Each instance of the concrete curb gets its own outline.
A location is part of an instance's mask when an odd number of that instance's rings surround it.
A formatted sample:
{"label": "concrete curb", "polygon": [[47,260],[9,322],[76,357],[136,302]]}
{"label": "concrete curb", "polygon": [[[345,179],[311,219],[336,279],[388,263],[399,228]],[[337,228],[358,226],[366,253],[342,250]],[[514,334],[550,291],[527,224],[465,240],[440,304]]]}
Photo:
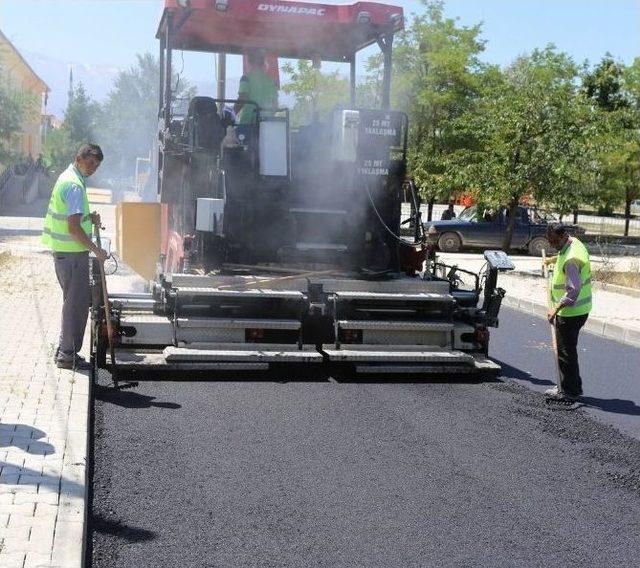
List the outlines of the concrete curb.
{"label": "concrete curb", "polygon": [[633,297],[640,298],[640,289],[631,288],[619,285],[595,282],[595,288],[600,290],[623,294]]}
{"label": "concrete curb", "polygon": [[[640,348],[640,330],[627,328],[611,323],[599,318],[590,317],[585,325],[585,330],[590,333],[637,348]],[[525,312],[533,314],[539,317],[545,317],[547,312],[547,307],[543,304],[535,302],[529,299],[506,295],[503,301],[503,305]]]}

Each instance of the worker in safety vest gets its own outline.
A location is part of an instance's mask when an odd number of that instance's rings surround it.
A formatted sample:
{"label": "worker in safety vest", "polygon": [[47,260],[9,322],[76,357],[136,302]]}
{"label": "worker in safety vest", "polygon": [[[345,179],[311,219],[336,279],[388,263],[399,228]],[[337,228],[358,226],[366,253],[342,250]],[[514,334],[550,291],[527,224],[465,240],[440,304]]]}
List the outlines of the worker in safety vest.
{"label": "worker in safety vest", "polygon": [[91,143],[80,148],[73,163],[60,175],[52,191],[48,209],[44,222],[43,243],[52,249],[56,274],[63,293],[62,321],[59,342],[55,356],[57,367],[65,369],[89,369],[89,363],[78,355],[82,345],[87,319],[90,300],[89,267],[89,251],[94,253],[99,262],[104,262],[108,257],[108,253],[95,245],[91,240],[92,224],[100,224],[100,217],[96,212],[90,213],[86,189],[86,179],[96,171],[103,159],[103,154],[99,146]]}
{"label": "worker in safety vest", "polygon": [[559,251],[557,256],[546,259],[545,264],[555,264],[550,290],[550,308],[547,316],[550,324],[555,325],[559,374],[559,386],[546,391],[547,401],[569,409],[577,406],[577,398],[583,394],[581,377],[579,369],[577,348],[579,333],[587,319],[592,307],[591,268],[589,254],[584,244],[576,238],[569,235],[564,225],[556,223],[548,226],[547,236],[550,246]]}
{"label": "worker in safety vest", "polygon": [[244,104],[243,100],[257,103],[261,110],[266,109],[275,109],[277,105],[277,86],[275,80],[267,74],[264,53],[258,50],[249,51],[247,56],[249,67],[249,71],[241,77],[239,86],[238,101],[234,107],[237,117],[237,122],[239,127],[255,124],[257,120],[256,106],[252,104]]}

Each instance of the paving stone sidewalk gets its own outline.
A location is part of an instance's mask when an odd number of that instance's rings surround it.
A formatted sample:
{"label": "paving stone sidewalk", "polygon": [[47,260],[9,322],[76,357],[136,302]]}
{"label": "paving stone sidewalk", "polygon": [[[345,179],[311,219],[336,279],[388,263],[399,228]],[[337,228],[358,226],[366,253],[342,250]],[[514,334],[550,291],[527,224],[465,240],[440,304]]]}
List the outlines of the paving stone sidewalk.
{"label": "paving stone sidewalk", "polygon": [[36,226],[42,219],[34,219],[34,230],[22,235],[0,234],[0,417],[0,568],[56,567],[73,568],[82,567],[86,511],[89,385],[88,374],[57,369],[53,362],[53,352],[57,342],[61,299],[50,255],[40,247]]}

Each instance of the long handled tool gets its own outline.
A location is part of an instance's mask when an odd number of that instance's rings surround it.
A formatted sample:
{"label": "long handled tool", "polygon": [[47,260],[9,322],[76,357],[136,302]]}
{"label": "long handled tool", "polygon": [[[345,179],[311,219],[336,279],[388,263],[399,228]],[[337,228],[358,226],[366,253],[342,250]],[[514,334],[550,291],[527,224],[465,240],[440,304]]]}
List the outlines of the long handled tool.
{"label": "long handled tool", "polygon": [[[106,324],[107,330],[107,339],[111,361],[111,369],[112,379],[114,386],[118,387],[118,383],[115,365],[115,353],[113,329],[110,311],[110,305],[107,288],[105,271],[103,262],[98,261],[100,273]],[[94,226],[94,233],[97,246],[101,248],[100,226],[97,222]]]}
{"label": "long handled tool", "polygon": [[[542,275],[547,279],[547,290],[548,304],[549,308],[553,308],[552,283],[551,273],[548,269],[546,263],[546,252],[543,248],[542,253],[543,266],[542,264]],[[558,353],[556,329],[555,321],[551,325],[551,332],[552,346],[556,371],[558,392],[561,390],[560,381],[560,372],[558,360]]]}

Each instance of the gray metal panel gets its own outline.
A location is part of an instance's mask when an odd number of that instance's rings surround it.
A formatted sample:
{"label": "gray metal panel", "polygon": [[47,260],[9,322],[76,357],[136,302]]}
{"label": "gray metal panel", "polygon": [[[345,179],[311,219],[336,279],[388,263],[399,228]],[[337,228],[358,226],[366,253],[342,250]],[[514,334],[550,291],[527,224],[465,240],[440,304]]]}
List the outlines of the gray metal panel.
{"label": "gray metal panel", "polygon": [[[167,277],[173,288],[214,288],[212,289],[241,287],[241,289],[249,289],[252,285],[256,287],[261,281],[270,280],[269,284],[273,283],[280,290],[301,291],[300,284],[300,279],[279,281],[277,276],[264,274],[256,275],[208,275],[172,274]],[[306,290],[306,280],[303,278],[304,288]]]}
{"label": "gray metal panel", "polygon": [[302,292],[289,290],[252,289],[233,290],[227,289],[221,290],[216,288],[204,287],[180,287],[175,289],[179,297],[181,294],[195,296],[226,297],[259,298],[272,298],[295,299],[301,300],[304,296]]}
{"label": "gray metal panel", "polygon": [[377,300],[419,301],[432,302],[443,302],[450,303],[454,302],[453,296],[449,294],[429,293],[406,293],[351,291],[340,291],[336,293],[339,299],[350,300],[355,300],[359,299],[368,300],[368,299]]}
{"label": "gray metal panel", "polygon": [[[423,280],[413,277],[400,278],[387,281],[374,281],[366,280],[356,277],[352,274],[345,273],[343,277],[325,276],[309,277],[310,282],[323,284],[324,290],[328,292],[351,291],[399,293],[440,293],[449,294],[449,281],[433,280]],[[222,286],[249,286],[251,282],[256,282],[256,276],[202,275],[181,274],[177,273],[167,275],[167,280],[175,287],[218,288]],[[304,280],[286,280],[282,282],[274,280],[271,287],[283,290],[306,290],[307,286],[306,276]],[[309,270],[322,270],[322,267],[314,267]]]}
{"label": "gray metal panel", "polygon": [[[385,351],[394,352],[392,351],[414,352],[440,352],[444,350],[437,346],[405,345],[389,344],[385,346]],[[349,344],[344,346],[352,351],[372,351],[370,350],[378,351],[380,350],[378,346],[373,346],[366,344]],[[325,347],[331,349],[335,348],[333,344],[324,344],[323,351]]]}
{"label": "gray metal panel", "polygon": [[244,328],[195,328],[176,328],[176,339],[178,343],[184,343],[190,345],[194,343],[230,343],[245,344],[245,332]]}
{"label": "gray metal panel", "polygon": [[473,342],[463,342],[461,336],[463,335],[461,334],[472,333],[476,330],[472,325],[456,323],[454,331],[454,343],[453,347],[457,349],[464,350],[471,350],[477,347]]}
{"label": "gray metal panel", "polygon": [[471,356],[473,360],[473,365],[440,365],[436,364],[422,365],[418,364],[414,365],[356,365],[356,372],[360,373],[375,374],[458,374],[481,373],[499,373],[501,370],[501,366],[482,355],[474,354]]}
{"label": "gray metal panel", "polygon": [[178,328],[223,328],[227,329],[230,328],[249,329],[247,328],[260,329],[293,330],[298,330],[301,326],[301,322],[297,320],[273,319],[272,320],[262,319],[236,318],[237,319],[227,318],[208,318],[195,317],[191,318],[177,318],[177,324]]}
{"label": "gray metal panel", "polygon": [[437,364],[431,365],[421,365],[356,365],[356,372],[366,374],[467,374],[476,372],[475,368],[471,366],[451,365],[441,365]]}
{"label": "gray metal panel", "polygon": [[173,343],[173,327],[171,322],[167,317],[150,314],[130,314],[128,315],[123,315],[120,320],[120,327],[131,327],[135,329],[135,335],[129,337],[121,336],[121,343],[125,345],[142,345],[140,344],[165,346]]}
{"label": "gray metal panel", "polygon": [[454,328],[454,324],[445,322],[427,322],[405,321],[371,320],[339,320],[338,325],[343,329],[381,330],[406,331],[441,331],[445,332],[450,331]]}
{"label": "gray metal panel", "polygon": [[362,332],[362,340],[365,344],[381,346],[387,346],[391,344],[398,345],[415,345],[451,349],[451,333],[446,331],[403,330],[367,329]]}
{"label": "gray metal panel", "polygon": [[118,307],[122,309],[133,310],[145,310],[152,311],[156,304],[156,301],[152,299],[139,299],[117,298],[110,298],[111,304]]}
{"label": "gray metal panel", "polygon": [[[162,353],[155,353],[139,352],[124,350],[116,350],[116,361],[119,368],[131,369],[169,371],[169,370],[190,371],[261,371],[268,370],[269,364],[266,362],[252,362],[248,361],[236,362],[168,362]],[[184,379],[189,379],[188,374]]]}
{"label": "gray metal panel", "polygon": [[304,350],[299,350],[292,346],[282,346],[263,344],[246,344],[243,349],[239,348],[226,348],[222,346],[218,348],[202,349],[167,347],[163,353],[168,363],[177,362],[209,362],[213,361],[220,362],[237,362],[241,361],[256,362],[276,362],[321,363],[323,359],[322,355],[316,351]]}
{"label": "gray metal panel", "polygon": [[[331,276],[319,275],[315,277],[311,276],[300,279],[270,282],[271,289],[304,291],[307,287],[307,279],[313,283],[322,283],[326,292],[352,291],[399,293],[432,293],[449,294],[450,285],[448,281],[438,280],[424,280],[410,276],[386,281],[374,281],[358,278],[355,274],[345,273],[344,276]],[[166,277],[174,288],[187,287],[201,287],[217,288],[224,286],[247,286],[264,278],[274,278],[264,275],[259,276],[223,275],[209,275],[171,274]],[[327,267],[310,265],[308,270],[323,270]]]}
{"label": "gray metal panel", "polygon": [[128,314],[123,314],[120,319],[122,325],[152,324],[162,325],[170,322],[169,318],[165,316],[148,313],[132,313]]}
{"label": "gray metal panel", "polygon": [[376,345],[358,346],[358,349],[352,349],[351,345],[337,350],[334,345],[323,345],[322,350],[328,357],[332,361],[365,362],[399,362],[450,363],[473,364],[474,360],[471,355],[458,351],[441,350],[437,351],[426,349],[422,350],[414,348],[406,349],[402,346],[386,346],[382,348]]}
{"label": "gray metal panel", "polygon": [[448,294],[450,289],[449,281],[439,281],[441,280],[426,281],[416,278],[408,277],[400,279],[395,279],[387,281],[374,281],[351,278],[336,278],[320,277],[316,278],[309,278],[312,283],[322,283],[324,288],[325,292],[350,292],[357,291],[379,293],[416,293],[418,294],[425,293]]}

